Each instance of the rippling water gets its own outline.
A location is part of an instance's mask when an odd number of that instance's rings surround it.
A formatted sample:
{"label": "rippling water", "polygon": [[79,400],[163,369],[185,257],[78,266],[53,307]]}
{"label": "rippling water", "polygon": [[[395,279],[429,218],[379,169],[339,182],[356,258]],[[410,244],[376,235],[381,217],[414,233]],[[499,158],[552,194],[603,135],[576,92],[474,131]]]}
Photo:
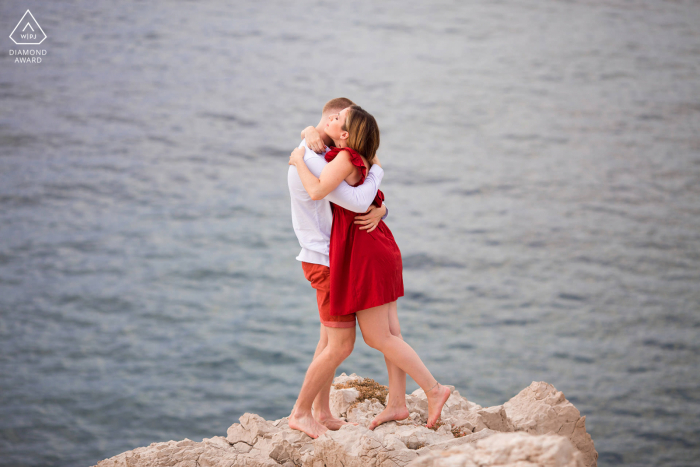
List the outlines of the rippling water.
{"label": "rippling water", "polygon": [[[48,36],[43,64],[19,65],[2,52],[0,82],[0,466],[83,466],[151,442],[219,436],[246,411],[277,419],[290,411],[316,344],[318,329],[314,295],[294,258],[300,249],[292,230],[286,178],[288,156],[303,126],[316,123],[324,101],[347,95],[376,115],[382,131],[381,149],[390,225],[404,256],[406,296],[398,302],[403,333],[438,378],[484,406],[503,403],[535,379],[553,383],[583,412],[603,465],[692,465],[700,456],[700,378],[698,374],[700,312],[700,5],[690,1],[590,1],[372,2],[128,2],[40,2],[30,8]],[[355,353],[339,368],[387,382],[383,359],[358,339]],[[2,23],[8,35],[28,6],[15,0],[0,3]]]}

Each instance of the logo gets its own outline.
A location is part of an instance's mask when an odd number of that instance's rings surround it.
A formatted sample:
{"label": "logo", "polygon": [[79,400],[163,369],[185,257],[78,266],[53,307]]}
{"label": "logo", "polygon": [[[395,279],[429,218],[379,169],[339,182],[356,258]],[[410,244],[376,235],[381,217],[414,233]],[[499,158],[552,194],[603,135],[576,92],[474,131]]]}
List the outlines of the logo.
{"label": "logo", "polygon": [[18,45],[37,45],[42,43],[47,37],[42,29],[30,11],[27,10],[9,37]]}

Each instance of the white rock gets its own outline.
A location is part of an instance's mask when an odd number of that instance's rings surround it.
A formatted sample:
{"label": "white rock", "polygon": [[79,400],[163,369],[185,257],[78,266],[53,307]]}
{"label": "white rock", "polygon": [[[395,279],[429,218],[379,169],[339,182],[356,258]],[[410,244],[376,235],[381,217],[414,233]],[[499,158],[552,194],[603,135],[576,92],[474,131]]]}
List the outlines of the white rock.
{"label": "white rock", "polygon": [[305,465],[314,466],[329,466],[361,467],[372,466],[390,467],[404,466],[417,457],[416,452],[408,448],[396,439],[385,441],[381,435],[360,426],[347,425],[336,431],[328,431],[314,442],[315,447],[313,456],[308,458]]}
{"label": "white rock", "polygon": [[239,420],[242,427],[251,433],[254,440],[259,437],[266,438],[271,438],[273,434],[279,432],[280,428],[276,426],[271,422],[264,419],[256,414],[245,413]]}
{"label": "white rock", "polygon": [[514,427],[510,421],[503,406],[494,406],[494,407],[474,409],[470,410],[455,410],[451,411],[441,419],[446,423],[450,423],[454,428],[460,428],[464,433],[474,432],[478,432],[485,429],[491,429],[496,431],[507,432],[514,431]]}
{"label": "white rock", "polygon": [[232,446],[227,443],[222,443],[223,436],[222,439],[205,439],[199,443],[187,439],[178,442],[174,441],[159,443],[153,443],[146,447],[138,448],[99,462],[96,467],[149,467],[158,466],[187,467],[197,465],[201,467],[230,467],[231,465],[253,467],[275,467],[279,464],[268,457],[240,453]]}
{"label": "white rock", "polygon": [[[300,431],[289,429],[287,417],[270,422],[257,415],[246,413],[228,429],[226,438],[219,436],[204,439],[199,443],[189,440],[156,443],[126,452],[100,462],[96,467],[274,467],[310,467],[363,466],[376,467],[431,466],[508,466],[527,467],[537,465],[548,466],[579,467],[596,465],[597,454],[585,429],[585,418],[552,386],[545,383],[534,383],[504,405],[484,408],[467,400],[454,389],[442,412],[442,425],[435,431],[423,426],[427,418],[427,399],[421,389],[406,397],[410,417],[400,422],[388,422],[371,431],[366,428],[372,419],[385,408],[375,399],[355,404],[360,392],[354,389],[332,390],[337,398],[338,415],[345,414],[349,420],[358,422],[359,426],[347,425],[336,431],[329,431],[315,440]],[[344,382],[364,380],[355,374],[348,376],[344,374],[335,380]],[[460,429],[468,435],[454,439],[452,427]]]}
{"label": "white rock", "polygon": [[585,467],[583,455],[567,438],[556,435],[543,435],[537,436],[519,432],[517,433],[498,433],[479,440],[473,443],[465,444],[442,451],[435,451],[422,455],[408,465],[410,467],[478,467],[489,466],[516,467]]}
{"label": "white rock", "polygon": [[466,444],[472,444],[479,440],[498,433],[497,431],[486,429],[479,431],[479,432],[457,438],[451,439],[434,444],[428,445],[418,450],[417,453],[422,456],[432,451],[444,451],[451,448]]}
{"label": "white rock", "polygon": [[385,407],[375,399],[370,399],[363,401],[351,408],[347,412],[347,420],[350,422],[354,422],[364,427],[368,427],[372,419],[377,415],[383,411]]}
{"label": "white rock", "polygon": [[354,373],[348,376],[344,372],[339,375],[340,376],[334,378],[333,383],[334,384],[344,384],[350,382],[363,382],[364,378],[359,376]]}
{"label": "white rock", "polygon": [[[445,420],[460,414],[463,418],[467,412],[477,410],[482,408],[481,406],[469,401],[464,397],[452,386],[448,386],[451,390],[451,394],[443,407],[441,414],[441,418]],[[427,422],[428,414],[428,406],[427,397],[422,389],[419,388],[411,394],[406,396],[406,403],[409,413],[418,413],[423,424]]]}
{"label": "white rock", "polygon": [[346,417],[348,408],[357,400],[361,393],[357,389],[353,388],[336,389],[332,387],[330,395],[330,407],[332,415],[336,417]]}
{"label": "white rock", "polygon": [[523,389],[520,393],[504,404],[507,415],[516,430],[534,434],[542,434],[553,433],[567,437],[577,448],[584,455],[585,465],[589,467],[597,465],[598,454],[594,447],[594,443],[585,428],[585,417],[581,416],[579,410],[565,398],[562,392],[556,390],[554,386],[545,382],[534,382],[527,388]]}
{"label": "white rock", "polygon": [[[454,439],[454,435],[450,431],[440,433],[423,426],[396,426],[394,430],[390,433],[382,433],[385,439],[394,438],[398,439],[407,447],[414,450],[419,449],[427,445],[438,443],[449,440]],[[378,427],[375,431],[379,429]]]}
{"label": "white rock", "polygon": [[423,423],[427,423],[428,413],[428,405],[427,398],[424,393],[422,389],[418,389],[411,394],[406,396],[406,405],[408,409],[410,414],[415,413]]}
{"label": "white rock", "polygon": [[255,437],[252,432],[247,430],[239,423],[235,423],[229,427],[227,431],[227,439],[229,443],[233,444],[244,443],[253,446]]}

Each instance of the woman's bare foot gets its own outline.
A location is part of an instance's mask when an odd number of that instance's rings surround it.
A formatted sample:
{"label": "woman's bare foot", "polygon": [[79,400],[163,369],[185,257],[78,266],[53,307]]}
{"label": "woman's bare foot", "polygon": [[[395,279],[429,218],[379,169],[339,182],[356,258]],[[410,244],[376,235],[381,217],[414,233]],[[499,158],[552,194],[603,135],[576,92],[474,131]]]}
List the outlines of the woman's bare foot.
{"label": "woman's bare foot", "polygon": [[369,426],[369,430],[374,430],[378,426],[384,423],[389,421],[402,420],[408,418],[409,414],[408,408],[405,405],[397,407],[388,406],[379,414],[372,420]]}
{"label": "woman's bare foot", "polygon": [[357,425],[357,423],[350,423],[332,416],[333,415],[327,415],[321,414],[316,419],[317,422],[330,430],[335,431],[339,430],[342,426],[347,425]]}
{"label": "woman's bare foot", "polygon": [[289,427],[303,432],[312,438],[316,439],[317,438],[329,429],[316,421],[311,414],[307,414],[299,416],[297,414],[298,410],[294,410],[294,414],[290,416],[288,423]]}
{"label": "woman's bare foot", "polygon": [[426,393],[429,407],[428,412],[429,410],[427,425],[428,428],[432,428],[435,423],[439,420],[441,414],[442,408],[447,400],[450,396],[451,392],[449,388],[439,384],[438,384]]}

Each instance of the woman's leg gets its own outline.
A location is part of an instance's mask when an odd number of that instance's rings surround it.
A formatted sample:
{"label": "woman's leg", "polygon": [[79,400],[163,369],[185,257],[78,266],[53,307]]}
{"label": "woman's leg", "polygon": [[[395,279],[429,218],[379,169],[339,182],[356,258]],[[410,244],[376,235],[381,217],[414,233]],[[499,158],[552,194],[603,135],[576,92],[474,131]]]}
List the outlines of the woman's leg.
{"label": "woman's leg", "polygon": [[360,311],[356,313],[359,324],[365,341],[369,346],[378,350],[394,364],[411,376],[426,394],[429,406],[428,427],[432,427],[439,418],[442,407],[451,393],[449,388],[439,385],[415,351],[403,340],[391,334],[389,323],[389,303],[383,305]]}
{"label": "woman's leg", "polygon": [[[406,372],[402,370],[385,357],[386,362],[389,375],[389,395],[390,403],[395,406],[405,406],[406,378]],[[389,303],[389,325],[391,334],[403,340],[397,312],[397,301]]]}
{"label": "woman's leg", "polygon": [[[383,423],[394,420],[401,420],[405,419],[409,416],[409,412],[406,406],[405,394],[406,390],[406,373],[385,357],[385,361],[387,368],[389,379],[389,392],[387,404],[385,409],[373,419],[369,426],[370,431],[371,430]],[[389,310],[388,314],[390,331],[392,335],[402,339],[401,331],[397,313],[397,301],[389,303]]]}

